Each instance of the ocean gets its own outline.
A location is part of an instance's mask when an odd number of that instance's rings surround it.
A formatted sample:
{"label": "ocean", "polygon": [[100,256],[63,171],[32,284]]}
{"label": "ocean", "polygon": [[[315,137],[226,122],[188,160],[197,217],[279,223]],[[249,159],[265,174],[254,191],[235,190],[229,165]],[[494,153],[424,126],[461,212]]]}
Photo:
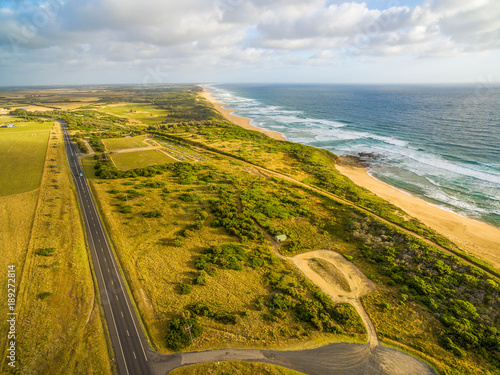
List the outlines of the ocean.
{"label": "ocean", "polygon": [[407,85],[325,85],[258,84],[247,85],[226,84],[205,86],[217,100],[223,103],[237,115],[250,118],[253,126],[279,132],[290,141],[327,149],[339,155],[361,156],[369,164],[368,171],[373,177],[445,209],[473,219],[500,227],[500,86],[488,84],[435,86]]}

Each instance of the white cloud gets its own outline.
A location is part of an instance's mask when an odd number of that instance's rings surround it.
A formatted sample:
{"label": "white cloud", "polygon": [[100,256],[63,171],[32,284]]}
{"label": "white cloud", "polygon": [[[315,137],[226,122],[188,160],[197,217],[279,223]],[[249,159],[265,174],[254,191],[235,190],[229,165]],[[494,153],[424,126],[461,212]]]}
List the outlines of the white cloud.
{"label": "white cloud", "polygon": [[78,66],[90,70],[111,67],[137,69],[154,64],[184,71],[190,69],[207,70],[221,68],[260,69],[279,69],[285,66],[343,65],[341,59],[359,58],[359,61],[387,61],[393,56],[412,58],[431,57],[454,57],[479,55],[500,49],[500,9],[495,0],[424,0],[421,4],[411,7],[403,4],[385,9],[371,9],[366,3],[351,1],[347,2],[319,0],[184,0],[175,1],[154,0],[41,0],[34,3],[22,2],[20,7],[0,6],[0,62],[5,69],[26,66],[48,69],[60,67],[71,70]]}

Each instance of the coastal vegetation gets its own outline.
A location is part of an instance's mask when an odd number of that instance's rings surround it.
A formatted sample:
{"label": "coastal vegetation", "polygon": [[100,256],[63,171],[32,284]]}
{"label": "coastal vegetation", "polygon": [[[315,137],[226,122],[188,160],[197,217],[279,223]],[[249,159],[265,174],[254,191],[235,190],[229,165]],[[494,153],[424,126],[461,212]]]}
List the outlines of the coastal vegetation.
{"label": "coastal vegetation", "polygon": [[[87,139],[98,154],[85,158],[84,165],[133,295],[154,345],[162,351],[236,347],[297,347],[313,340],[317,344],[337,340],[365,340],[366,332],[352,305],[333,301],[309,281],[285,257],[320,249],[334,250],[356,265],[378,288],[362,300],[383,343],[401,348],[430,362],[443,374],[496,374],[500,367],[500,284],[495,276],[455,255],[442,251],[446,249],[462,254],[453,243],[396,207],[355,185],[334,168],[339,158],[330,152],[298,144],[270,139],[260,133],[240,128],[221,117],[199,94],[200,88],[188,86],[136,90],[126,87],[99,94],[99,98],[72,110],[59,107],[52,111],[23,113],[28,117],[49,116],[65,119],[76,139]],[[146,133],[172,156],[168,161],[140,156],[145,152],[109,153],[111,149],[131,147],[136,140],[142,143]],[[329,273],[341,287],[346,280],[327,262],[312,260],[318,274]],[[37,255],[37,261],[50,262],[60,254],[58,246],[45,244],[38,249],[56,248],[49,256]],[[284,233],[288,239],[280,245],[273,238]],[[193,326],[192,338],[181,328],[187,325]],[[48,288],[38,292],[55,292]],[[52,295],[39,303],[52,300]]]}

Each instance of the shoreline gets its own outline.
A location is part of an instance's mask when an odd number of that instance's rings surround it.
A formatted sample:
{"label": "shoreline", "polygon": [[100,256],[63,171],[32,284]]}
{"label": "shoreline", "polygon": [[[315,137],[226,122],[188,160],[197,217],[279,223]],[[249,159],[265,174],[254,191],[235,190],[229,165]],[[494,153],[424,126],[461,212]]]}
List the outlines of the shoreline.
{"label": "shoreline", "polygon": [[[458,214],[443,209],[383,182],[370,175],[364,167],[340,163],[335,165],[337,170],[358,185],[367,189],[377,196],[384,199],[405,211],[439,233],[445,236],[462,248],[477,257],[489,263],[494,267],[500,270],[500,229],[488,224],[464,217]],[[232,110],[223,108],[223,104],[215,100],[207,89],[203,88],[202,96],[211,103],[228,120],[243,128],[260,132],[278,140],[286,140],[280,133],[255,127],[250,123],[250,119],[234,115]]]}
{"label": "shoreline", "polygon": [[486,223],[467,218],[455,213],[441,208],[383,182],[370,175],[364,167],[341,164],[334,165],[339,172],[351,179],[354,183],[369,190],[375,195],[388,201],[446,237],[471,254],[489,263],[495,268],[500,269],[500,229]]}
{"label": "shoreline", "polygon": [[276,140],[287,141],[280,133],[273,131],[259,128],[251,125],[251,120],[247,118],[238,116],[233,114],[233,110],[223,108],[224,104],[219,102],[211,96],[210,92],[207,89],[203,88],[203,92],[201,96],[211,103],[223,116],[223,117],[239,126],[248,130],[256,131],[264,134]]}

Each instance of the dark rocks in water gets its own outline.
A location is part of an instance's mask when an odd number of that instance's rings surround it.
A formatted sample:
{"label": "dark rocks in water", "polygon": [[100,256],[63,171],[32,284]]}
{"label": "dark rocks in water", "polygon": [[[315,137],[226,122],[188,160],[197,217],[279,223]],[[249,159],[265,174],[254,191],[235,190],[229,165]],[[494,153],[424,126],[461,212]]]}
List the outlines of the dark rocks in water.
{"label": "dark rocks in water", "polygon": [[348,166],[357,167],[366,167],[369,165],[368,164],[362,161],[360,157],[356,156],[346,155],[339,155],[339,160],[340,164]]}
{"label": "dark rocks in water", "polygon": [[370,153],[369,153],[362,152],[358,153],[359,158],[363,159],[367,159],[378,160],[383,158],[383,156],[382,155],[378,155],[370,152]]}

